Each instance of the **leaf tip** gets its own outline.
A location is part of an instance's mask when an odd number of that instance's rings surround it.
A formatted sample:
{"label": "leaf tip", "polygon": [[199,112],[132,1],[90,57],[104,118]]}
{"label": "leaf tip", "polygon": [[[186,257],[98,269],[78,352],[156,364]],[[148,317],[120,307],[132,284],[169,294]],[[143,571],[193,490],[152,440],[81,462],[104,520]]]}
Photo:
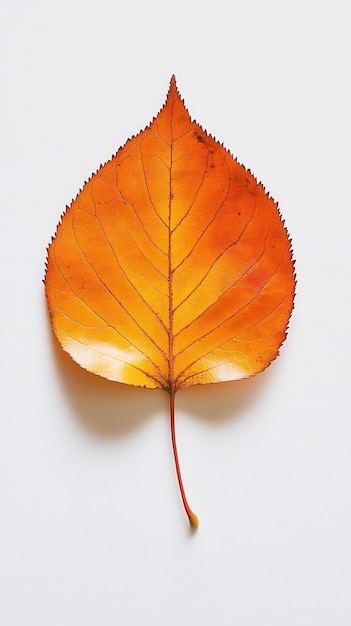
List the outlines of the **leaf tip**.
{"label": "leaf tip", "polygon": [[169,96],[170,94],[175,93],[180,97],[180,94],[177,85],[176,78],[174,74],[172,74],[170,81],[168,93],[167,95]]}

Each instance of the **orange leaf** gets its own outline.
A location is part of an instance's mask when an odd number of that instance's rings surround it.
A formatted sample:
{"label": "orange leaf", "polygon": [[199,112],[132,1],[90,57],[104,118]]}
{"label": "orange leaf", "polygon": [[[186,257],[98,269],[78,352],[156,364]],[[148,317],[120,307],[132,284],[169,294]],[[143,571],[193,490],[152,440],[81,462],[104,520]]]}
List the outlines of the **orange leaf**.
{"label": "orange leaf", "polygon": [[[178,475],[181,482],[174,435],[174,395],[177,390],[191,385],[241,379],[264,370],[277,355],[284,338],[293,303],[295,284],[290,242],[276,204],[265,192],[263,186],[218,143],[190,118],[172,77],[166,103],[149,127],[131,139],[89,180],[65,213],[49,248],[45,286],[53,328],[62,346],[83,368],[112,380],[133,385],[165,389],[170,393],[173,444]],[[181,483],[183,502],[191,519]]]}

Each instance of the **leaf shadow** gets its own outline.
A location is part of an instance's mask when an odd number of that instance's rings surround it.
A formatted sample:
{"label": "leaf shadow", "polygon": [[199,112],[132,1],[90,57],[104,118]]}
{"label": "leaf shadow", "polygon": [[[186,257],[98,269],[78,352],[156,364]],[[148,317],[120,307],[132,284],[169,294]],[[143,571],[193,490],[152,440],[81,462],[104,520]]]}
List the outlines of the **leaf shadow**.
{"label": "leaf shadow", "polygon": [[92,434],[101,438],[126,437],[159,412],[168,411],[168,399],[166,393],[156,390],[137,388],[108,380],[82,369],[68,354],[64,352],[51,331],[52,342],[51,340],[54,364],[73,414],[79,423]]}
{"label": "leaf shadow", "polygon": [[[146,420],[151,419],[157,412],[168,416],[169,408],[168,394],[164,391],[135,387],[111,381],[91,373],[82,368],[62,349],[52,331],[50,320],[47,318],[47,328],[50,338],[54,365],[74,416],[82,426],[96,436],[103,438],[120,437],[126,436],[145,424]],[[270,378],[274,373],[274,366],[251,378],[235,381],[194,386],[179,390],[176,400],[176,410],[213,425],[244,416],[248,408],[257,403]]]}
{"label": "leaf shadow", "polygon": [[177,406],[178,410],[213,425],[244,416],[248,409],[258,402],[260,397],[268,383],[267,378],[272,374],[266,370],[255,376],[237,381],[224,382],[190,387],[180,391],[177,398]]}

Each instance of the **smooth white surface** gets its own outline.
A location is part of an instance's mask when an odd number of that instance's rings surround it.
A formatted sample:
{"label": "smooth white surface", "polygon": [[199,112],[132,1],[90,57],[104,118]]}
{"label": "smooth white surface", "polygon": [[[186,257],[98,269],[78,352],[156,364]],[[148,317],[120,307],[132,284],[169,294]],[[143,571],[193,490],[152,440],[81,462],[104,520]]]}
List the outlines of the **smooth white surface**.
{"label": "smooth white surface", "polygon": [[[350,2],[334,1],[171,2],[67,1],[56,3],[36,1],[2,2],[1,33],[1,276],[0,557],[0,622],[6,626],[194,626],[282,626],[348,626],[351,622],[351,573],[350,220]],[[150,122],[163,103],[172,72],[192,116],[231,150],[264,184],[279,203],[293,242],[298,280],[296,307],[281,356],[266,372],[252,380],[190,389],[177,394],[178,443],[188,499],[202,522],[196,534],[190,533],[180,501],[171,452],[166,394],[116,385],[83,372],[58,350],[49,330],[42,282],[46,248],[61,213],[89,175],[129,137]]]}

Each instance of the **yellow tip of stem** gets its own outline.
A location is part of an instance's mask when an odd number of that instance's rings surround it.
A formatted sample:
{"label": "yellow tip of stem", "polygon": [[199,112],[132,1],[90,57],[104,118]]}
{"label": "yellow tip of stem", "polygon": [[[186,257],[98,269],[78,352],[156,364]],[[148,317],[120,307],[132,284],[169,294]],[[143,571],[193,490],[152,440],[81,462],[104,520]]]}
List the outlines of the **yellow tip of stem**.
{"label": "yellow tip of stem", "polygon": [[189,514],[189,520],[191,527],[196,528],[199,526],[199,520],[197,516],[193,513],[192,512],[190,516]]}

